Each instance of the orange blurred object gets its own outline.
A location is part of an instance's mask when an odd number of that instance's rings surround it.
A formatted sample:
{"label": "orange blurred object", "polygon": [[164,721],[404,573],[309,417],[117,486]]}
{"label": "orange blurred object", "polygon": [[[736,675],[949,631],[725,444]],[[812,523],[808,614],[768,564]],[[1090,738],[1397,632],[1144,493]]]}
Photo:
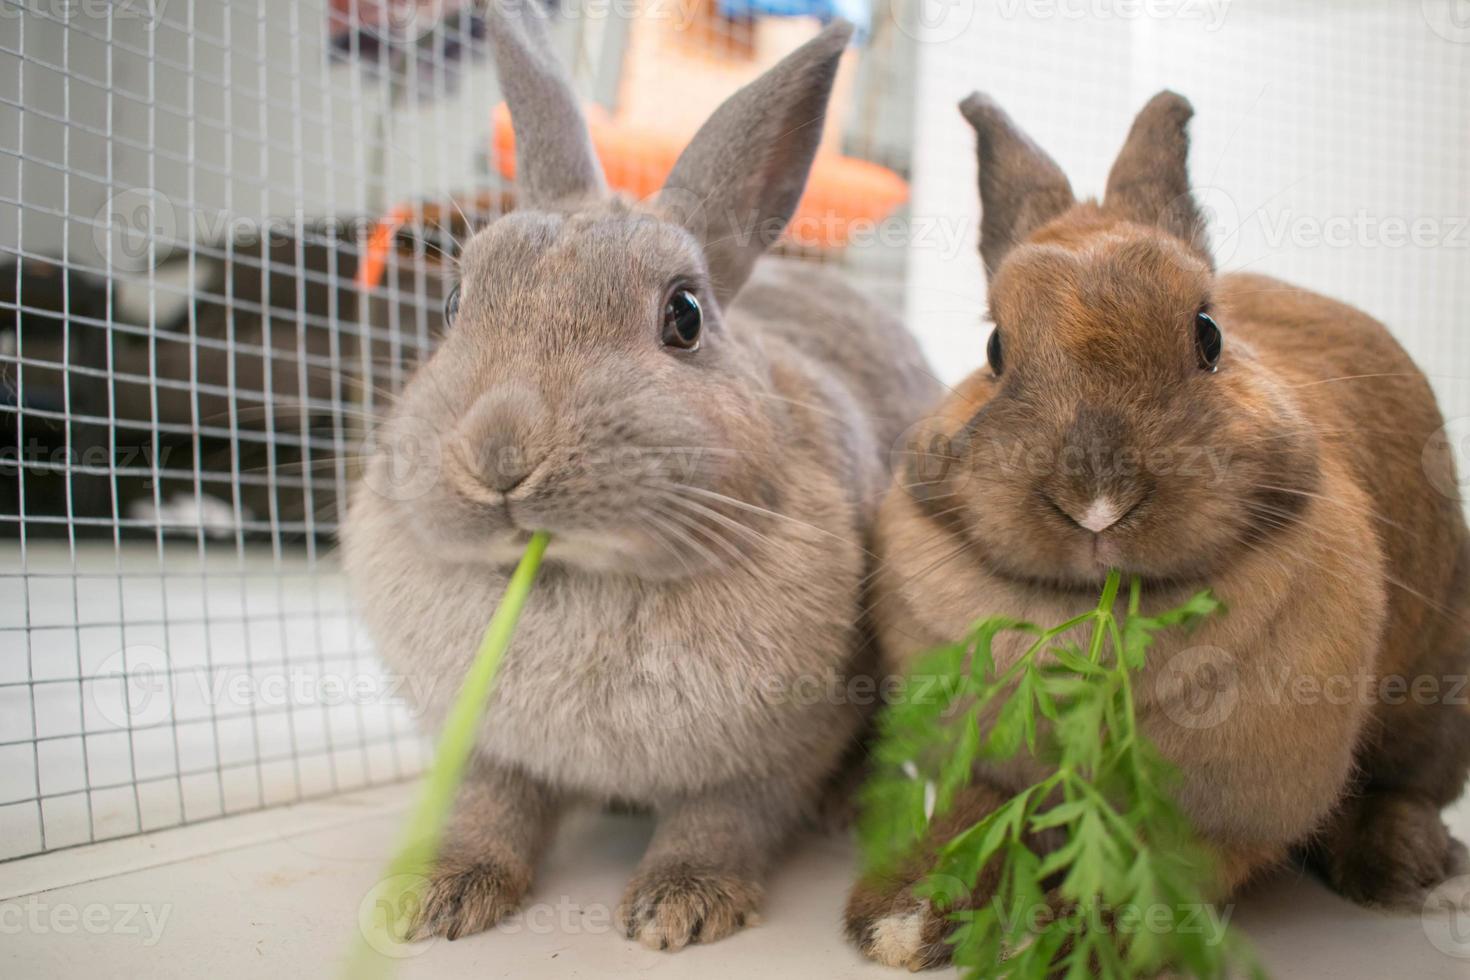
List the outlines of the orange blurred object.
{"label": "orange blurred object", "polygon": [[380,285],[386,268],[394,237],[401,226],[409,221],[413,213],[409,205],[398,205],[375,225],[356,275],[356,283],[360,289],[369,290]]}
{"label": "orange blurred object", "polygon": [[[781,240],[800,249],[834,249],[846,246],[857,223],[880,223],[908,199],[908,185],[899,175],[877,164],[832,153],[819,153],[813,164],[805,192]],[[657,130],[623,124],[609,118],[599,105],[586,109],[590,133],[610,186],[640,200],[659,192],[686,144],[688,138]],[[381,284],[396,232],[415,217],[414,207],[400,204],[379,220],[371,235],[356,277],[359,288],[367,291]],[[494,109],[494,148],[499,171],[506,180],[515,179],[514,136],[508,109],[503,102]]]}
{"label": "orange blurred object", "polygon": [[[900,176],[876,163],[824,152],[815,158],[804,195],[787,229],[785,240],[801,248],[840,248],[846,245],[856,222],[880,223],[908,199],[908,184]],[[586,109],[590,134],[610,186],[641,200],[660,191],[689,137],[618,122],[596,105]],[[514,137],[508,107],[502,102],[493,112],[495,156],[502,178],[515,179]]]}

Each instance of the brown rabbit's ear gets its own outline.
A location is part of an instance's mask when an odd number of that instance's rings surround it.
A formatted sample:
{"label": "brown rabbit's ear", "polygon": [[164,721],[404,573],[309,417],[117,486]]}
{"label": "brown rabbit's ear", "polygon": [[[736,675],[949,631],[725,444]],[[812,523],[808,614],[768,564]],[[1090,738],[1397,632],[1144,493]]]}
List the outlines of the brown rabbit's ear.
{"label": "brown rabbit's ear", "polygon": [[717,298],[724,305],[739,291],[757,258],[781,236],[801,197],[822,133],[828,101],[841,56],[853,31],[851,24],[838,20],[725,101],[697,132],[676,163],[660,195],[660,203],[702,239]]}
{"label": "brown rabbit's ear", "polygon": [[1109,173],[1103,207],[1131,221],[1161,228],[1190,244],[1208,260],[1209,254],[1205,223],[1190,191],[1188,172],[1189,139],[1187,129],[1194,110],[1186,98],[1167,90],[1154,96],[1136,117],[1126,141]]}
{"label": "brown rabbit's ear", "polygon": [[522,204],[538,205],[566,198],[600,196],[606,192],[604,178],[574,91],[551,46],[547,22],[549,18],[535,0],[491,0],[486,6],[488,33],[493,45],[495,66],[499,83],[510,111],[516,140],[516,183]]}
{"label": "brown rabbit's ear", "polygon": [[1008,114],[987,96],[976,91],[960,103],[960,111],[976,130],[981,208],[980,252],[988,275],[994,275],[1006,253],[1036,229],[1069,209],[1075,202],[1069,182],[1057,164],[1016,126]]}

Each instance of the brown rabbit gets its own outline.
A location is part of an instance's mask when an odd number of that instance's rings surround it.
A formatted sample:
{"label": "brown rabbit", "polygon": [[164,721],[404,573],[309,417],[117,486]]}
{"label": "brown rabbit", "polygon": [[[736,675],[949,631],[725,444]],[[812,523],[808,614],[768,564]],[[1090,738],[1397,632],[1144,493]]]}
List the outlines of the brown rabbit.
{"label": "brown rabbit", "polygon": [[[911,445],[907,468],[879,514],[875,614],[888,670],[902,671],[919,652],[960,636],[975,618],[1002,613],[1041,623],[1059,623],[1091,607],[1110,566],[1143,578],[1146,605],[1164,608],[1207,586],[1229,607],[1190,635],[1166,635],[1151,651],[1137,704],[1142,725],[1182,774],[1181,803],[1219,858],[1221,896],[1297,851],[1343,894],[1365,904],[1419,909],[1434,886],[1467,871],[1466,850],[1444,827],[1439,811],[1461,793],[1470,763],[1470,718],[1463,685],[1470,661],[1470,546],[1454,476],[1440,414],[1425,378],[1383,326],[1354,308],[1259,275],[1216,275],[1186,179],[1188,101],[1164,91],[1141,111],[1109,176],[1104,199],[1077,203],[1060,169],[989,98],[973,94],[960,108],[978,133],[983,259],[990,281],[989,364],[963,382]],[[846,912],[849,934],[874,959],[915,968],[947,960],[946,920],[912,895],[911,884],[927,870],[919,858],[904,874],[858,884]],[[934,835],[954,834],[1043,773],[1031,760],[987,768]]]}

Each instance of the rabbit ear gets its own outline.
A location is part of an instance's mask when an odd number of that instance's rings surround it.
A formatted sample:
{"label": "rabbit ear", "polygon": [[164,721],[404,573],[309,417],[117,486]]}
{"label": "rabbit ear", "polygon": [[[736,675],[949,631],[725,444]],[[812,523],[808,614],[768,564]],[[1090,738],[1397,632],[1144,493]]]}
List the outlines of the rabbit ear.
{"label": "rabbit ear", "polygon": [[1182,239],[1208,258],[1205,223],[1190,192],[1187,165],[1189,142],[1187,127],[1194,110],[1188,100],[1168,90],[1154,96],[1136,117],[1126,141],[1109,174],[1103,207],[1136,223],[1159,227]]}
{"label": "rabbit ear", "polygon": [[535,0],[491,0],[487,5],[487,29],[493,44],[497,77],[510,111],[516,139],[516,182],[523,203],[542,204],[569,197],[602,195],[606,190],[603,174],[592,147],[588,130],[573,90],[551,47],[547,22],[549,18]]}
{"label": "rabbit ear", "polygon": [[703,241],[717,299],[723,306],[739,291],[757,258],[779,238],[799,202],[821,137],[826,110],[838,63],[852,33],[852,26],[840,19],[725,101],[698,131],[674,165],[659,201]]}
{"label": "rabbit ear", "polygon": [[1018,129],[1008,114],[988,96],[976,91],[962,102],[959,110],[976,130],[981,204],[981,254],[988,275],[994,275],[1006,253],[1042,225],[1068,210],[1075,202],[1069,183],[1055,161]]}

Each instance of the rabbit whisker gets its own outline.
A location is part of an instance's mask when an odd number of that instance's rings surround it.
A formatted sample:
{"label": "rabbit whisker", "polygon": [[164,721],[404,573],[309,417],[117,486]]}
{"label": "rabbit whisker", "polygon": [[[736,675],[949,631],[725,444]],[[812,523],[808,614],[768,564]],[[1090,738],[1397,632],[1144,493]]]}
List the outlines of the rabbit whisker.
{"label": "rabbit whisker", "polygon": [[701,514],[724,525],[732,530],[745,534],[758,543],[773,545],[778,544],[774,539],[747,525],[700,503],[667,490],[655,488],[662,498],[674,504],[688,508],[697,514]]}
{"label": "rabbit whisker", "polygon": [[[667,508],[659,508],[657,513],[679,528],[683,539],[687,545],[713,566],[720,567],[726,563],[700,541],[701,536],[718,542],[727,548],[731,547],[728,542],[711,534],[709,530],[686,515]],[[738,551],[734,553],[738,562],[740,558]]]}
{"label": "rabbit whisker", "polygon": [[1259,483],[1254,488],[1321,501],[1380,521],[1384,524],[1399,530],[1408,530],[1401,524],[1391,520],[1370,506],[1350,505],[1340,499],[1302,489]]}
{"label": "rabbit whisker", "polygon": [[[912,547],[914,551],[923,551],[952,535],[948,529],[942,529],[927,537],[922,541]],[[893,562],[884,560],[875,564],[859,583],[861,587],[866,587],[882,572],[888,568]],[[941,518],[965,509],[968,504],[963,503],[947,508],[929,516],[934,519]]]}
{"label": "rabbit whisker", "polygon": [[784,521],[794,525],[827,536],[844,543],[849,543],[851,538],[831,532],[812,524],[719,492],[686,484],[675,484],[684,492],[691,493],[757,514]]}
{"label": "rabbit whisker", "polygon": [[684,556],[675,543],[671,542],[657,520],[657,516],[645,510],[643,513],[634,515],[636,522],[647,532],[651,539],[683,566],[686,572],[691,578],[694,574],[694,570],[688,563]]}
{"label": "rabbit whisker", "polygon": [[686,559],[684,549],[691,550],[701,553],[714,565],[722,564],[708,549],[690,540],[688,535],[677,525],[672,523],[664,514],[654,511],[644,511],[651,522],[660,529],[660,536],[668,535],[666,540],[670,541],[669,549],[676,557],[685,570],[688,576],[692,578],[696,576],[696,572]]}
{"label": "rabbit whisker", "polygon": [[[1383,573],[1384,581],[1390,585],[1419,600],[1432,610],[1448,617],[1455,618],[1455,611],[1440,602],[1392,576],[1385,569]],[[1323,541],[1318,541],[1317,546],[1352,563],[1361,563],[1361,556]],[[1265,517],[1286,519],[1295,516],[1286,511],[1263,504],[1254,504],[1253,508],[1257,514]],[[1290,528],[1290,523],[1270,525],[1281,529]],[[1344,580],[1351,579],[1347,574],[1339,573]]]}
{"label": "rabbit whisker", "polygon": [[[742,552],[724,536],[702,522],[693,515],[663,507],[658,512],[671,520],[689,529],[691,534],[696,537],[701,535],[720,547],[728,553],[736,565],[749,564],[750,556]],[[715,562],[716,565],[724,562]]]}
{"label": "rabbit whisker", "polygon": [[1299,389],[1346,381],[1370,379],[1399,377],[1404,378],[1413,378],[1419,376],[1417,372],[1380,372],[1355,375],[1348,375],[1316,380],[1295,385],[1285,386],[1294,389]]}

